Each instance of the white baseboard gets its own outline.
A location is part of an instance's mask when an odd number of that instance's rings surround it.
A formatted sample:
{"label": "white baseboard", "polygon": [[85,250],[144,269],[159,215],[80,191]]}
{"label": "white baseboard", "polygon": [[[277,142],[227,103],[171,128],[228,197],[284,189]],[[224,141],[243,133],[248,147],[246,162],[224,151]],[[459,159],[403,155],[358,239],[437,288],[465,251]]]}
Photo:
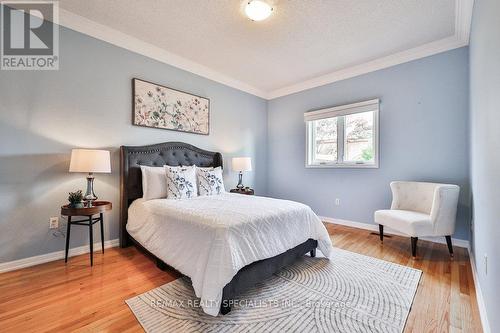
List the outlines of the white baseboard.
{"label": "white baseboard", "polygon": [[[492,333],[488,321],[485,303],[479,283],[474,256],[471,250],[469,241],[458,239],[452,239],[453,245],[458,247],[462,247],[468,249],[471,264],[472,272],[476,293],[476,297],[478,305],[482,327],[484,333]],[[320,219],[325,222],[347,226],[371,231],[378,232],[378,225],[358,222],[321,216]],[[419,238],[420,239],[438,243],[445,243],[445,239],[439,238],[429,237]],[[394,230],[388,228],[383,233],[405,236],[405,235]]]}
{"label": "white baseboard", "polygon": [[[373,231],[379,233],[378,225],[358,222],[321,216],[319,216],[322,221],[329,223],[337,224],[351,227]],[[465,248],[469,249],[469,241],[465,240],[458,239],[452,238],[453,247],[454,246]],[[419,239],[436,243],[446,244],[445,237],[419,237]],[[403,234],[389,228],[384,228],[384,233],[395,235],[404,236],[408,236]]]}
{"label": "white baseboard", "polygon": [[[467,248],[469,253],[473,278],[476,292],[476,297],[478,304],[481,321],[484,333],[491,333],[484,300],[477,275],[475,260],[474,256],[469,247],[469,241],[457,239],[452,239],[455,246]],[[11,271],[44,263],[57,260],[64,258],[64,250],[22,259],[4,263],[0,263],[0,273]],[[327,217],[320,216],[321,220],[325,222],[378,232],[378,227],[377,225]],[[85,245],[79,247],[70,249],[69,254],[70,257],[87,253],[89,252],[89,246]],[[105,248],[115,247],[119,245],[119,239],[105,241]],[[423,238],[421,239],[439,243],[445,243],[441,240],[432,238]],[[389,234],[402,235],[402,234],[389,229],[387,232]],[[94,248],[100,248],[100,243],[95,243]]]}
{"label": "white baseboard", "polygon": [[482,292],[477,274],[477,268],[474,255],[470,248],[468,248],[471,265],[472,272],[476,293],[476,297],[478,305],[481,322],[484,333],[492,333],[490,328],[489,323],[487,316],[486,308]]}
{"label": "white baseboard", "polygon": [[[40,264],[65,258],[65,250],[58,251],[31,257],[8,262],[0,263],[0,273],[11,271]],[[68,256],[70,257],[87,253],[89,253],[89,244],[82,246],[74,248],[70,248]],[[119,245],[119,239],[112,239],[104,242],[104,247],[107,248],[115,247]],[[102,243],[98,242],[99,243],[94,243],[94,249],[100,249]]]}

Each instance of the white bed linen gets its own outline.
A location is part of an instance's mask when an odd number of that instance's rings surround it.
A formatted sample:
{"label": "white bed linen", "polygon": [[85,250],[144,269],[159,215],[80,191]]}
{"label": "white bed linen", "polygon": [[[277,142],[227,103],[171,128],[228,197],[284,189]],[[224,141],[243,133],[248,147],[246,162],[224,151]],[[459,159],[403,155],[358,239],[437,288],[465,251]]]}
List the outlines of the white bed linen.
{"label": "white bed linen", "polygon": [[219,310],[223,287],[232,279],[241,268],[253,262],[278,255],[304,242],[310,238],[318,240],[318,249],[327,257],[331,254],[332,245],[328,233],[321,221],[309,207],[300,203],[263,197],[228,193],[177,200],[159,199],[152,200],[136,199],[129,208],[128,222],[126,227],[130,235],[153,254],[191,279],[196,296],[201,298],[201,306],[207,314],[217,316]]}

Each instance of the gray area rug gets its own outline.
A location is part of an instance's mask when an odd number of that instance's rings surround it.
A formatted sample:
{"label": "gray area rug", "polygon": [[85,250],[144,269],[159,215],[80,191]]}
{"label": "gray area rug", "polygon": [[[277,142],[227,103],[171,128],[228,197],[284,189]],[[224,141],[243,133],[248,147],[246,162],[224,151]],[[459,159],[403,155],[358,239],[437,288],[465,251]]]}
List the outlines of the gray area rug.
{"label": "gray area rug", "polygon": [[335,248],[331,259],[304,257],[291,266],[280,271],[272,277],[239,297],[231,312],[224,316],[212,317],[205,314],[199,306],[188,278],[181,278],[128,300],[126,302],[146,332],[402,332],[412,304],[422,271]]}

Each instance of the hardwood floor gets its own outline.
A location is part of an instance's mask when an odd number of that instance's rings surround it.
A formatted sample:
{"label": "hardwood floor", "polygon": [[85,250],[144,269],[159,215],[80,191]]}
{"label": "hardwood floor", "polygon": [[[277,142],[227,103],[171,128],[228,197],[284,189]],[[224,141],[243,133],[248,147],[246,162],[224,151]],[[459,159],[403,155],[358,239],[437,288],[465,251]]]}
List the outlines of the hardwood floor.
{"label": "hardwood floor", "polygon": [[465,248],[454,247],[454,257],[451,261],[446,245],[419,240],[416,259],[411,258],[410,239],[405,237],[384,235],[384,244],[380,243],[378,234],[374,234],[369,231],[357,229],[331,224],[326,224],[335,246],[355,252],[422,270],[423,272],[411,311],[406,324],[405,332],[482,332],[479,313],[468,252]]}
{"label": "hardwood floor", "polygon": [[[12,272],[0,274],[0,332],[67,332],[72,331],[89,332],[142,332],[142,329],[124,301],[129,298],[175,279],[178,275],[172,271],[160,271],[153,262],[133,247],[124,249],[116,248],[106,250],[105,255],[95,252],[93,269],[89,265],[88,254],[70,258],[67,265],[61,260]],[[416,260],[410,257],[410,239],[396,236],[386,237],[382,245],[377,236],[368,231],[330,224],[326,224],[335,246],[341,248],[419,269],[424,272],[404,332],[481,332],[481,328],[471,269],[467,250],[455,247],[455,258],[451,262],[446,245],[420,241]]]}

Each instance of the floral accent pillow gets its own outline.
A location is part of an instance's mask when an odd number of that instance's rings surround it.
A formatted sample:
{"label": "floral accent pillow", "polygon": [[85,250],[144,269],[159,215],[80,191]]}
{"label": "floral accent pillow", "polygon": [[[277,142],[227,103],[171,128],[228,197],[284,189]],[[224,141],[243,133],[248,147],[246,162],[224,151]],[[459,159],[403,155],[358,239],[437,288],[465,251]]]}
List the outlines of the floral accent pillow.
{"label": "floral accent pillow", "polygon": [[187,166],[177,167],[165,166],[165,172],[167,179],[167,199],[179,199],[192,198],[197,196],[196,175],[196,171],[195,166]]}
{"label": "floral accent pillow", "polygon": [[204,196],[217,195],[225,192],[223,180],[221,167],[217,167],[215,168],[196,168],[197,178],[197,183],[199,194],[200,196]]}

